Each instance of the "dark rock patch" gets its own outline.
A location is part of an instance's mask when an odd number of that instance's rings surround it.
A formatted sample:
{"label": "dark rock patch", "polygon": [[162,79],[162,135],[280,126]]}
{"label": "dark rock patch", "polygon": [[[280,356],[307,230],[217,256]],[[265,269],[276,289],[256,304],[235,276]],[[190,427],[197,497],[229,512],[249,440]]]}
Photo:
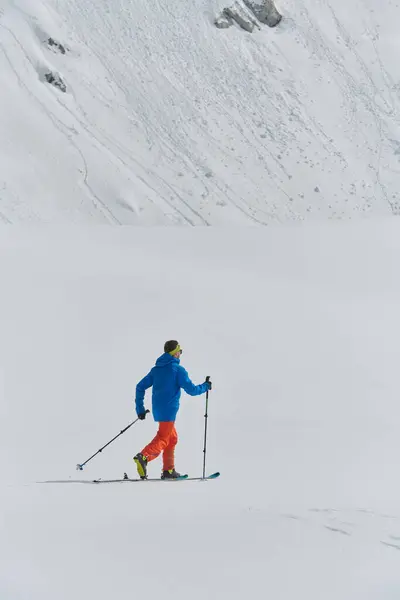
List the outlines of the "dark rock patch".
{"label": "dark rock patch", "polygon": [[47,82],[60,90],[65,93],[67,89],[66,85],[59,74],[52,72],[48,72],[44,74],[44,76]]}
{"label": "dark rock patch", "polygon": [[282,19],[282,15],[278,11],[275,5],[273,0],[243,0],[245,5],[250,9],[261,23],[266,24],[270,27],[274,27],[278,25]]}
{"label": "dark rock patch", "polygon": [[274,27],[278,25],[282,19],[282,15],[277,10],[273,0],[235,0],[231,5],[225,8],[216,18],[214,22],[217,28],[223,29],[228,28],[235,23],[245,30],[251,33],[255,28],[260,29],[259,23],[266,24],[270,27]]}
{"label": "dark rock patch", "polygon": [[48,46],[64,55],[66,54],[66,50],[65,46],[55,40],[51,37],[49,37],[47,41]]}

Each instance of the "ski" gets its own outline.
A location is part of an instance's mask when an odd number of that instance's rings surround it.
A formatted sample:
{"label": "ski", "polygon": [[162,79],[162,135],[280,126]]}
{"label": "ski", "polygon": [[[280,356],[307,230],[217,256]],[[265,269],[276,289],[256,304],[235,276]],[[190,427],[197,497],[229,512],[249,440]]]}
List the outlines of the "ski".
{"label": "ski", "polygon": [[152,478],[144,479],[136,478],[106,479],[82,480],[52,480],[40,482],[37,483],[70,483],[93,484],[100,484],[105,483],[109,484],[116,483],[124,483],[147,482],[163,482],[171,483],[169,482],[188,481],[204,481],[216,479],[221,475],[217,472],[203,478],[204,477],[190,477],[186,474],[179,477],[175,479],[168,479]]}
{"label": "ski", "polygon": [[[139,481],[176,481],[185,480],[189,478],[188,474],[184,474],[172,479],[150,478],[141,479],[137,478],[130,478],[126,476],[122,479],[122,481],[134,482]],[[121,481],[121,479],[116,479],[118,480],[98,480],[96,481],[100,483],[103,482],[117,482]]]}

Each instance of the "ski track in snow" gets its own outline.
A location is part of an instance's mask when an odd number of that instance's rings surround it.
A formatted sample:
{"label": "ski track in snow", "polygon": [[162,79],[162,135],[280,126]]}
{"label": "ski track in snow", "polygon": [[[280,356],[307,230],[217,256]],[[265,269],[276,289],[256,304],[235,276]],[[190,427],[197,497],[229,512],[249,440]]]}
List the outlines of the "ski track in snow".
{"label": "ski track in snow", "polygon": [[[88,192],[87,196],[92,200],[94,208],[100,210],[106,216],[106,220],[114,224],[122,224],[114,216],[109,208],[93,191],[88,183],[89,175],[87,162],[82,151],[74,141],[71,131],[71,127],[67,125],[53,113],[46,106],[39,98],[32,93],[19,75],[17,69],[13,66],[12,62],[7,53],[5,47],[0,47],[11,69],[14,73],[22,90],[37,104],[54,126],[65,138],[67,142],[79,155],[82,161],[83,183]],[[21,44],[12,31],[5,27],[0,25],[0,27],[8,32],[18,46],[25,58],[30,64],[34,70],[35,66]],[[85,129],[84,125],[81,123],[79,124]]]}
{"label": "ski track in snow", "polygon": [[[68,219],[79,210],[79,219],[96,217],[103,223],[213,225],[227,222],[261,224],[312,217],[347,218],[359,214],[397,214],[399,208],[396,181],[400,171],[391,143],[400,137],[399,95],[392,65],[381,55],[387,38],[381,34],[386,14],[372,15],[368,3],[357,1],[351,12],[340,4],[311,5],[308,0],[286,3],[283,23],[274,30],[264,28],[251,35],[238,29],[216,30],[211,22],[216,3],[198,0],[192,5],[154,3],[151,7],[110,1],[43,0],[35,11],[21,0],[7,4],[1,13],[0,46],[10,72],[16,77],[26,110],[43,112],[47,117],[46,138],[54,128],[67,143],[58,149],[61,164],[72,166],[61,209],[41,203],[41,188],[58,195],[51,176],[31,186],[29,199],[9,174],[2,202],[2,214],[12,222],[24,219],[27,212],[38,220]],[[37,82],[36,68],[50,63],[66,77],[66,95]],[[33,31],[35,26],[66,41],[70,51],[64,56],[49,51]],[[71,163],[68,147],[83,164],[78,170]],[[44,13],[51,16],[41,25]],[[11,203],[18,196],[20,204]]]}
{"label": "ski track in snow", "polygon": [[398,516],[379,513],[369,509],[344,509],[322,508],[312,508],[300,513],[286,513],[280,514],[281,518],[297,521],[303,523],[305,527],[310,528],[320,527],[329,532],[350,538],[354,537],[362,540],[379,544],[398,550],[400,550],[400,519]]}

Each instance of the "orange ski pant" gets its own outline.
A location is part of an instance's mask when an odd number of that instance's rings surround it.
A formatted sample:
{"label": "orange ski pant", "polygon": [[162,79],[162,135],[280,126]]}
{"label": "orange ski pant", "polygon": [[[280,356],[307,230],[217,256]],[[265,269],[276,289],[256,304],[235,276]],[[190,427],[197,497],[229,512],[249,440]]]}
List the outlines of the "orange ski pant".
{"label": "orange ski pant", "polygon": [[170,470],[175,468],[175,447],[178,441],[178,436],[175,428],[175,424],[172,420],[171,422],[159,422],[159,428],[157,433],[153,440],[140,452],[146,457],[149,462],[155,459],[163,452],[163,470]]}

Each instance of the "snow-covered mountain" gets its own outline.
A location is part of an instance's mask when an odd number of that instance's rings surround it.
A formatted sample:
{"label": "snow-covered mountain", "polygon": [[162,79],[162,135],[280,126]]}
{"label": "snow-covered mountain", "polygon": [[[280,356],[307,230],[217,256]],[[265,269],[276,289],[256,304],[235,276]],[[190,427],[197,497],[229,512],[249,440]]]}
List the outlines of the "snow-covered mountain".
{"label": "snow-covered mountain", "polygon": [[92,223],[163,225],[263,224],[280,221],[322,218],[344,219],[367,214],[398,214],[400,204],[398,186],[400,150],[400,74],[398,64],[398,38],[399,6],[389,0],[324,0],[278,0],[276,6],[283,20],[273,29],[255,19],[251,33],[235,23],[227,29],[216,27],[215,20],[231,11],[250,11],[241,0],[152,0],[3,0],[0,8],[0,216],[3,222]]}
{"label": "snow-covered mountain", "polygon": [[[268,0],[0,0],[0,222],[21,224],[0,229],[0,600],[155,600],[244,600],[396,600],[400,599],[399,362],[400,239],[398,179],[400,154],[398,38],[399,6],[390,0],[278,0],[275,6]],[[83,485],[80,480],[135,475],[132,458],[157,431],[151,417],[137,423],[79,472],[74,469],[134,419],[134,385],[153,365],[167,338],[178,338],[184,349],[182,362],[196,383],[211,375],[206,471],[222,471],[218,481]],[[178,421],[177,469],[201,475],[204,443],[204,399],[183,396]],[[93,227],[89,225],[272,225],[268,227]],[[160,460],[148,465],[151,477],[160,475]]]}

